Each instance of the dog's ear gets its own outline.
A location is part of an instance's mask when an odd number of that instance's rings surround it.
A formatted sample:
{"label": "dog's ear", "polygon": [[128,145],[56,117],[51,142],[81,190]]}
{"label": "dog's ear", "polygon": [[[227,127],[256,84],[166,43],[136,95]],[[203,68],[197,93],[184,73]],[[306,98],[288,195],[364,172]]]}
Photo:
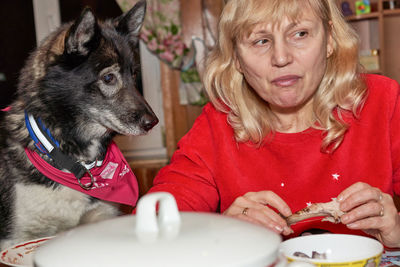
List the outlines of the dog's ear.
{"label": "dog's ear", "polygon": [[98,43],[97,37],[99,29],[98,27],[97,20],[92,10],[87,6],[82,12],[79,18],[74,22],[70,28],[65,41],[65,53],[73,55],[82,56],[86,56],[95,48]]}
{"label": "dog's ear", "polygon": [[134,44],[138,44],[140,30],[142,26],[145,17],[146,9],[146,0],[142,0],[135,4],[135,5],[132,9],[127,12],[114,20],[114,24],[117,31],[123,35],[127,35],[130,41]]}

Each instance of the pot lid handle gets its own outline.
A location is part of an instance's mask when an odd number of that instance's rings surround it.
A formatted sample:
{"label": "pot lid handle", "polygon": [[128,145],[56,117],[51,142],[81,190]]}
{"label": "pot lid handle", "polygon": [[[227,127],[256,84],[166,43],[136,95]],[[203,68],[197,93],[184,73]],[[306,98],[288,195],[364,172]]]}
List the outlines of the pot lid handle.
{"label": "pot lid handle", "polygon": [[[136,234],[139,240],[143,242],[153,242],[157,240],[157,238],[163,238],[172,239],[178,235],[181,223],[181,219],[179,213],[175,199],[172,194],[165,192],[159,192],[153,193],[144,196],[138,201],[136,216]],[[156,206],[159,202],[159,206],[158,217],[157,215]]]}

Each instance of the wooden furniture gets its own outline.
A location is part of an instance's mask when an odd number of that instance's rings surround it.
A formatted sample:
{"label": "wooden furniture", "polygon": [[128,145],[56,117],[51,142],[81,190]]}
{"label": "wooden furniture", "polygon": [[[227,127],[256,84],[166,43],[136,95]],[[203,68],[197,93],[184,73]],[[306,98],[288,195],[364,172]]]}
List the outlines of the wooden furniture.
{"label": "wooden furniture", "polygon": [[[167,157],[170,158],[175,150],[178,142],[187,132],[192,126],[197,116],[201,113],[202,107],[190,105],[181,105],[179,102],[179,87],[180,77],[179,71],[173,70],[163,63],[161,63],[161,75],[163,98],[165,126],[165,134],[167,153]],[[180,0],[182,29],[183,37],[185,44],[190,48],[193,36],[199,37],[204,40],[207,44],[212,42],[208,39],[216,36],[218,18],[223,9],[223,0]]]}
{"label": "wooden furniture", "polygon": [[201,112],[201,107],[189,105],[180,105],[179,93],[180,75],[179,70],[174,70],[164,63],[160,61],[161,77],[161,83],[163,99],[163,106],[165,126],[165,143],[167,151],[167,159],[169,160],[176,149],[178,141],[182,138],[192,126],[194,121]]}
{"label": "wooden furniture", "polygon": [[[360,37],[361,41],[360,46],[361,50],[377,50],[379,58],[379,68],[368,71],[372,73],[383,74],[400,82],[400,37],[399,33],[400,19],[400,4],[399,0],[371,0],[371,12],[366,14],[346,16],[346,20],[355,28]],[[348,2],[354,14],[355,14],[355,4],[356,0],[350,1],[338,1],[340,6],[344,2]]]}
{"label": "wooden furniture", "polygon": [[143,196],[150,188],[152,185],[153,179],[161,168],[165,166],[167,164],[166,160],[162,159],[148,159],[144,160],[134,160],[130,162],[127,162],[133,167],[131,167],[133,172],[134,172],[138,179],[139,191],[139,197]]}

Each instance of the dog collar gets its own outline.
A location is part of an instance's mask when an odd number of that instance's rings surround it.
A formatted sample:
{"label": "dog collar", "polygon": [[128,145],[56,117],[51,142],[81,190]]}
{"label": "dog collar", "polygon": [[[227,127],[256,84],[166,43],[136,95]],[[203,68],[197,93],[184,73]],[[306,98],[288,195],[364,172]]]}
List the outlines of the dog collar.
{"label": "dog collar", "polygon": [[[90,171],[93,167],[97,167],[102,165],[102,161],[95,161],[91,163],[87,164],[74,160],[68,156],[63,153],[59,148],[59,143],[53,137],[48,129],[44,125],[40,118],[36,120],[33,115],[29,114],[25,110],[25,120],[26,126],[31,137],[34,142],[35,147],[42,153],[48,155],[54,162],[59,169],[65,169],[71,172],[77,178],[78,182],[83,189],[88,190],[92,187],[94,180],[92,175]],[[88,173],[91,178],[91,182],[88,186],[81,183],[81,179],[85,173]]]}

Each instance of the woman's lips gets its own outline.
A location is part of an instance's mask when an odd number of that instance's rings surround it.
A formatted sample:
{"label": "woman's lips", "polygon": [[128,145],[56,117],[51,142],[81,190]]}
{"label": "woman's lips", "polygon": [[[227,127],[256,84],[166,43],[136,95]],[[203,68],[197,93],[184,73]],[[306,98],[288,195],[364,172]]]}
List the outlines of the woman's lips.
{"label": "woman's lips", "polygon": [[300,76],[294,75],[284,75],[286,76],[281,76],[273,80],[272,83],[278,86],[282,87],[286,87],[294,85],[300,78]]}

